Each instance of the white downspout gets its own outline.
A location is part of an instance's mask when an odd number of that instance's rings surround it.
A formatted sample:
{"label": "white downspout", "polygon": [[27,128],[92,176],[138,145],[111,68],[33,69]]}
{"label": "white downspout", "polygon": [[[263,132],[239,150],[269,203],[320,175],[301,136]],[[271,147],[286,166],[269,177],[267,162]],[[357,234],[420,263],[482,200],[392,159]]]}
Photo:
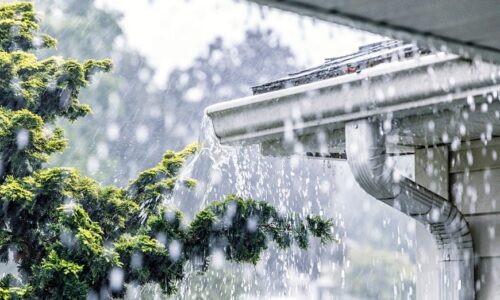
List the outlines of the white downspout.
{"label": "white downspout", "polygon": [[371,122],[366,120],[348,122],[345,127],[347,161],[358,184],[369,194],[381,201],[397,209],[425,225],[433,236],[440,254],[440,280],[439,285],[440,300],[470,300],[475,298],[474,281],[474,255],[472,237],[467,222],[459,210],[449,201],[407,178],[395,175],[393,162],[387,155],[385,139],[385,135],[378,121]]}

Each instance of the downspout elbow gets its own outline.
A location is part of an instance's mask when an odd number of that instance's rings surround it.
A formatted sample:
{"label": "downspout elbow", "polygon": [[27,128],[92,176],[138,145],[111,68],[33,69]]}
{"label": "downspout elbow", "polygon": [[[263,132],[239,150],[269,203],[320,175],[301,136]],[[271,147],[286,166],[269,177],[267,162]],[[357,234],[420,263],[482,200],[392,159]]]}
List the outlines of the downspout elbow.
{"label": "downspout elbow", "polygon": [[381,133],[381,127],[366,121],[351,122],[346,124],[346,152],[350,168],[357,182],[367,193],[380,200],[393,199],[397,197],[401,192],[399,185],[395,183],[394,173],[392,164],[392,160],[388,159],[385,143],[385,136]]}
{"label": "downspout elbow", "polygon": [[387,152],[385,137],[379,122],[370,122],[366,120],[348,122],[345,127],[346,137],[346,151],[348,164],[358,184],[369,194],[375,198],[397,209],[416,220],[426,225],[436,242],[436,246],[440,254],[440,300],[467,300],[474,299],[475,294],[474,289],[473,243],[469,227],[463,215],[452,203],[442,197],[409,179],[398,175],[394,170],[394,162],[389,156]]}

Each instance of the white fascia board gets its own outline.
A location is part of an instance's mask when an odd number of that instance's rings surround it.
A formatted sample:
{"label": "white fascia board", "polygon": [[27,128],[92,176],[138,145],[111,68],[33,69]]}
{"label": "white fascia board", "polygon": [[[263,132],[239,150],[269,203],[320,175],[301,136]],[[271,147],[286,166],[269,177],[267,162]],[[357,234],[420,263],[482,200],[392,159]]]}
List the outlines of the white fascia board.
{"label": "white fascia board", "polygon": [[490,90],[498,89],[497,85],[500,81],[498,66],[481,62],[471,62],[450,54],[438,53],[409,60],[385,64],[364,70],[359,73],[351,74],[290,88],[212,105],[206,109],[206,113],[212,120],[215,132],[223,144],[260,143],[267,140],[282,138],[285,131],[292,130],[298,135],[316,131],[320,127],[330,129],[342,129],[345,122],[359,119],[368,118],[388,113],[401,116],[419,115],[436,107],[454,106],[454,100],[462,100],[470,95],[484,94]]}

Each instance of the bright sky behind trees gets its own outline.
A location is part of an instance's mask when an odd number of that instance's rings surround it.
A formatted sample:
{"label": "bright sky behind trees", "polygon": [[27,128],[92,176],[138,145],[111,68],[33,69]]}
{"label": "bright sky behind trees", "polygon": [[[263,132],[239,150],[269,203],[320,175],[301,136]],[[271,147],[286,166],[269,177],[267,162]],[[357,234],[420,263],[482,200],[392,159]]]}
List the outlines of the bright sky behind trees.
{"label": "bright sky behind trees", "polygon": [[[303,65],[311,65],[321,63],[325,57],[331,57],[356,51],[358,46],[383,39],[382,37],[345,27],[303,17],[290,13],[268,8],[263,8],[257,5],[246,1],[224,0],[151,0],[147,1],[127,0],[118,1],[112,0],[98,0],[99,6],[107,6],[123,13],[122,26],[125,30],[130,45],[138,50],[149,59],[152,64],[158,67],[157,83],[164,83],[168,72],[177,67],[187,67],[198,56],[204,54],[208,44],[218,36],[223,37],[226,43],[236,45],[244,40],[246,30],[256,26],[272,29],[283,44],[290,46],[295,55],[298,62]],[[280,76],[285,74],[276,74]]]}

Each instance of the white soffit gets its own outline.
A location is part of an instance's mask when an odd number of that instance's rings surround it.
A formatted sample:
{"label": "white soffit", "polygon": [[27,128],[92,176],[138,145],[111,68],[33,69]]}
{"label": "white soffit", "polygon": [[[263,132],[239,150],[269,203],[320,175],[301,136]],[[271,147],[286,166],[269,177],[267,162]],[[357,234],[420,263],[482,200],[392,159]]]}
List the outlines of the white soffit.
{"label": "white soffit", "polygon": [[410,42],[415,42],[421,46],[445,50],[470,58],[479,57],[488,61],[500,63],[500,0],[494,0],[249,0],[257,3],[281,9],[351,27]]}

